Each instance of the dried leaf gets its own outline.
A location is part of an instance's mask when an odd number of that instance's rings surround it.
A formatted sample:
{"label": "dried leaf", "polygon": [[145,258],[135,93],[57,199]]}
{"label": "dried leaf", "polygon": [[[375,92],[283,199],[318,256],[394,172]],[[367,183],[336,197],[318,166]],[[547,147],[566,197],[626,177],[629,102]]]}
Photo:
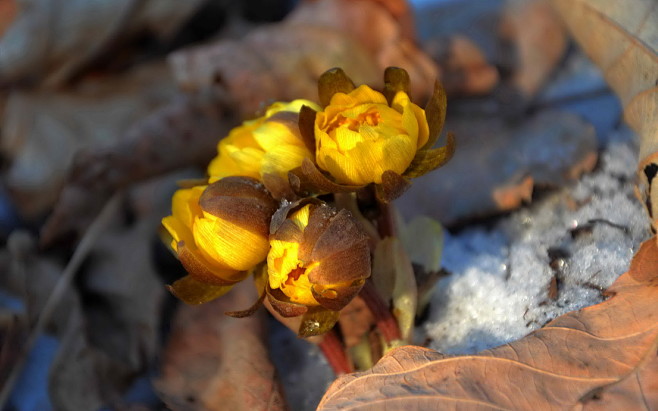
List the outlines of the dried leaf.
{"label": "dried leaf", "polygon": [[488,62],[484,53],[472,40],[460,34],[456,34],[446,38],[442,37],[429,40],[424,44],[424,49],[441,66],[441,80],[450,95],[484,95],[492,91],[499,82],[500,76],[497,68],[492,64]]}
{"label": "dried leaf", "polygon": [[594,128],[577,116],[564,112],[542,111],[519,125],[498,116],[473,115],[449,119],[447,127],[459,135],[459,145],[454,158],[438,171],[415,179],[412,186],[396,203],[403,215],[409,217],[421,214],[434,218],[445,224],[453,224],[469,218],[491,215],[497,212],[517,207],[532,194],[532,183],[547,186],[559,186],[578,177],[582,172],[593,168],[597,158],[597,144]]}
{"label": "dried leaf", "polygon": [[66,185],[51,216],[42,229],[41,236],[41,244],[49,244],[65,234],[81,232],[88,224],[115,190],[135,182],[193,164],[207,164],[216,151],[217,136],[226,134],[226,126],[218,121],[221,116],[216,106],[210,105],[194,97],[181,96],[170,104],[153,113],[131,127],[119,142],[108,147],[92,147],[77,153],[73,162]]}
{"label": "dried leaf", "polygon": [[[640,180],[640,192],[650,214],[654,231],[658,230],[658,185],[653,177],[658,166],[658,86],[656,79],[658,66],[658,4],[651,0],[635,1],[631,8],[626,4],[609,0],[592,1],[588,0],[551,0],[554,6],[576,40],[595,63],[600,67],[607,82],[619,97],[624,108],[624,116],[627,123],[639,134],[641,139],[640,146],[638,176]],[[590,33],[598,33],[594,37]]]}
{"label": "dried leaf", "polygon": [[[174,53],[170,58],[175,75],[185,90],[202,90],[217,84],[225,88],[243,117],[252,117],[262,103],[269,100],[290,100],[298,98],[317,99],[317,78],[330,67],[342,67],[357,84],[381,85],[381,72],[388,66],[402,67],[408,71],[412,80],[411,92],[416,102],[426,98],[432,83],[437,78],[437,66],[404,34],[399,22],[384,6],[402,2],[380,1],[322,0],[310,2],[303,2],[282,23],[257,28],[238,41],[221,40],[215,44]],[[408,8],[395,6],[397,17],[409,12]],[[364,15],[368,23],[364,25]]]}
{"label": "dried leaf", "polygon": [[610,299],[598,305],[564,315],[519,341],[469,356],[449,357],[428,349],[408,346],[391,351],[372,370],[341,377],[330,387],[319,406],[318,410],[357,409],[380,409],[395,410],[439,408],[498,409],[534,410],[541,409],[603,408],[610,409],[652,409],[658,406],[657,386],[658,306],[655,302],[658,298],[658,247],[654,238],[643,244],[634,258],[629,271],[617,280],[609,290]]}
{"label": "dried leaf", "polygon": [[167,287],[172,294],[187,304],[194,305],[203,304],[221,297],[232,289],[233,285],[213,285],[203,282],[197,280],[191,276],[187,275],[177,280],[171,285]]}
{"label": "dried leaf", "polygon": [[[161,62],[147,64],[118,76],[88,79],[71,88],[55,91],[17,91],[10,93],[1,128],[0,148],[10,165],[5,178],[23,216],[32,219],[42,216],[51,209],[73,160],[74,154],[80,149],[97,144],[102,145],[114,143],[127,131],[133,123],[150,113],[154,108],[162,105],[175,96],[174,84],[165,64]],[[99,202],[101,208],[108,197]],[[86,164],[90,168],[98,164]],[[99,209],[91,217],[96,215]]]}
{"label": "dried leaf", "polygon": [[223,312],[251,304],[257,297],[252,284],[244,282],[223,298],[201,306],[181,306],[174,320],[172,332],[163,355],[162,374],[154,383],[164,402],[173,410],[285,410],[286,406],[275,376],[275,370],[268,357],[265,329],[265,313],[261,311],[248,318],[237,319],[225,316]]}
{"label": "dried leaf", "polygon": [[536,94],[548,79],[563,57],[567,49],[568,41],[566,33],[550,4],[549,0],[534,0],[528,1],[508,0],[502,16],[500,31],[504,40],[512,44],[517,58],[516,66],[513,70],[512,84],[521,91],[524,96],[530,98]]}
{"label": "dried leaf", "polygon": [[[90,2],[83,0],[53,0],[34,3],[25,3],[13,23],[0,39],[0,82],[4,84],[37,79],[42,80],[46,86],[54,89],[64,84],[100,55],[147,31],[161,38],[169,37],[180,27],[201,4],[202,0],[194,0],[186,2],[166,1],[154,1],[140,2],[135,0],[101,1]],[[7,11],[0,7],[0,19],[4,19],[3,13]],[[0,20],[0,36],[4,24]],[[1,1],[0,5],[14,2]]]}

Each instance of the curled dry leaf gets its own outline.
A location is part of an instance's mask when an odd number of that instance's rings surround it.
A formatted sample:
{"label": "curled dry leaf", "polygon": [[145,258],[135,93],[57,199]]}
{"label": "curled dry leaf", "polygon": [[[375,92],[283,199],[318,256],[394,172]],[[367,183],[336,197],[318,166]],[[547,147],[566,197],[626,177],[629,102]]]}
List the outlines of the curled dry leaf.
{"label": "curled dry leaf", "polygon": [[540,409],[651,409],[658,407],[658,304],[658,247],[654,238],[643,244],[631,263],[629,272],[620,277],[607,291],[610,299],[598,305],[564,315],[519,341],[469,356],[450,357],[428,349],[408,346],[391,351],[370,371],[340,377],[329,389],[319,406],[319,410],[356,409],[360,410],[381,409],[393,410],[454,408],[535,410]]}
{"label": "curled dry leaf", "polygon": [[285,410],[286,406],[276,379],[274,367],[269,360],[265,338],[265,318],[262,310],[247,318],[238,319],[224,316],[225,311],[250,305],[257,297],[252,285],[244,281],[223,298],[198,306],[181,305],[174,320],[172,332],[164,352],[161,375],[154,383],[164,402],[173,410]]}
{"label": "curled dry leaf", "polygon": [[576,40],[595,63],[600,67],[607,82],[619,97],[624,108],[624,118],[641,137],[638,173],[640,181],[640,193],[650,215],[654,231],[658,230],[658,180],[654,179],[658,170],[658,23],[658,3],[652,0],[641,0],[633,2],[632,6],[612,0],[593,1],[589,0],[552,0],[553,4]]}
{"label": "curled dry leaf", "polygon": [[594,128],[579,117],[565,112],[543,111],[519,125],[510,124],[500,117],[478,116],[461,117],[447,124],[446,128],[455,132],[459,137],[459,146],[455,153],[455,158],[443,167],[440,173],[432,173],[416,179],[406,194],[396,202],[404,216],[426,215],[435,218],[445,224],[452,224],[470,218],[489,215],[518,207],[524,201],[530,201],[534,185],[558,186],[577,178],[581,173],[592,169],[597,161],[597,146]]}

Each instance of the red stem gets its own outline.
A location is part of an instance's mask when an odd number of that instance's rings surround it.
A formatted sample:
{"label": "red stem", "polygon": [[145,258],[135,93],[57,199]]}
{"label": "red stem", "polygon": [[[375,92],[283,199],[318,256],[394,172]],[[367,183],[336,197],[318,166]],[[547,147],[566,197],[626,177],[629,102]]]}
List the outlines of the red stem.
{"label": "red stem", "polygon": [[324,335],[323,340],[319,343],[319,347],[336,375],[347,374],[353,371],[351,363],[347,357],[344,347],[334,329],[332,329]]}
{"label": "red stem", "polygon": [[389,342],[396,340],[400,340],[401,336],[397,322],[386,303],[385,303],[377,292],[372,281],[368,280],[364,285],[360,293],[361,296],[375,318],[377,328],[388,344]]}

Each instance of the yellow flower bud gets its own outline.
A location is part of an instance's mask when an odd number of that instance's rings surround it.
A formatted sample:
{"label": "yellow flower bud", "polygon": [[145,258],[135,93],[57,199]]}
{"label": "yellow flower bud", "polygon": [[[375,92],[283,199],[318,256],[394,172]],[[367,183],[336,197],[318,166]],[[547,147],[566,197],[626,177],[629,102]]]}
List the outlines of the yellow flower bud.
{"label": "yellow flower bud", "polygon": [[381,184],[384,172],[390,170],[400,175],[409,167],[417,152],[429,139],[429,128],[424,109],[411,102],[405,91],[397,91],[389,104],[385,96],[364,84],[348,93],[338,92],[333,95],[328,106],[322,111],[318,112],[315,120],[316,160],[318,166],[330,173],[338,183],[352,185],[362,185],[372,183]]}
{"label": "yellow flower bud", "polygon": [[338,211],[324,204],[310,203],[294,211],[283,221],[270,238],[271,249],[267,257],[268,269],[268,297],[273,307],[283,316],[294,316],[303,314],[310,307],[318,306],[335,311],[342,309],[360,290],[371,269],[370,254],[367,237],[346,210]]}
{"label": "yellow flower bud", "polygon": [[199,186],[179,190],[174,194],[172,202],[172,215],[164,218],[162,222],[173,238],[172,245],[182,263],[190,275],[199,281],[217,285],[231,284],[246,278],[246,271],[265,259],[269,248],[268,240],[270,219],[278,206],[260,182],[248,177],[228,177],[206,186]]}
{"label": "yellow flower bud", "polygon": [[246,121],[240,126],[233,129],[218,145],[218,155],[209,163],[208,172],[211,183],[228,176],[246,176],[262,180],[264,175],[269,174],[277,175],[287,180],[288,171],[300,166],[304,158],[313,158],[312,154],[305,144],[299,132],[298,115],[301,107],[305,105],[316,110],[320,108],[314,103],[307,100],[299,99],[288,103],[278,102],[268,107],[264,116],[250,121]]}

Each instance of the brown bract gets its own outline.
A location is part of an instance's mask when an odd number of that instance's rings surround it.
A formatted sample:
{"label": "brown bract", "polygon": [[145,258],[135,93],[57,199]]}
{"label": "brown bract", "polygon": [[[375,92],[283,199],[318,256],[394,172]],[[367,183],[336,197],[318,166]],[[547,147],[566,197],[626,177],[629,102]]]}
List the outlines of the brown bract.
{"label": "brown bract", "polygon": [[200,207],[205,211],[215,216],[232,222],[252,232],[268,236],[270,220],[278,206],[263,184],[250,177],[233,176],[224,178],[208,186],[204,191],[199,200]]}
{"label": "brown bract", "polygon": [[629,272],[620,277],[607,291],[610,299],[598,305],[564,315],[519,341],[474,355],[458,357],[445,356],[433,350],[408,346],[391,351],[370,371],[341,377],[332,385],[319,406],[320,410],[351,409],[355,410],[460,409],[512,409],[517,410],[564,409],[654,409],[658,406],[658,247],[653,237],[644,243],[632,261]]}

